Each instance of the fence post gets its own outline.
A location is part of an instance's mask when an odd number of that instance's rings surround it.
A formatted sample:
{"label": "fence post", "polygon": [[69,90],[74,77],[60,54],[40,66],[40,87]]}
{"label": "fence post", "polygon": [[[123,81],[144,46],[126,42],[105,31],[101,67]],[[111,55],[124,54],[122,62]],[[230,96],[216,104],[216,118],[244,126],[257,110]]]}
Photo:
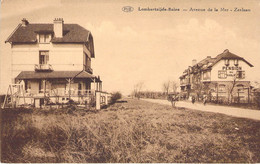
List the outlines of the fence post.
{"label": "fence post", "polygon": [[96,92],[96,109],[99,110],[100,108],[101,94],[101,92],[97,91]]}

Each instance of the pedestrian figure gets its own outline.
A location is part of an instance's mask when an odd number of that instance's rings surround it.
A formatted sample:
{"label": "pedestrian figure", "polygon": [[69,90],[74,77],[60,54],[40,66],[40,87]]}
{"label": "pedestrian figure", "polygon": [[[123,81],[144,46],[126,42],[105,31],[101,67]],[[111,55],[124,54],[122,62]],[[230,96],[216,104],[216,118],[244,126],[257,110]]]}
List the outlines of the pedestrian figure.
{"label": "pedestrian figure", "polygon": [[192,101],[193,105],[195,102],[195,98],[196,97],[192,96]]}
{"label": "pedestrian figure", "polygon": [[203,97],[203,104],[206,105],[207,101],[207,96],[205,94]]}
{"label": "pedestrian figure", "polygon": [[175,107],[175,101],[177,100],[176,95],[173,94],[168,96],[168,101],[170,101],[172,105],[172,107]]}
{"label": "pedestrian figure", "polygon": [[172,107],[175,107],[176,95],[172,95],[171,97],[171,101]]}

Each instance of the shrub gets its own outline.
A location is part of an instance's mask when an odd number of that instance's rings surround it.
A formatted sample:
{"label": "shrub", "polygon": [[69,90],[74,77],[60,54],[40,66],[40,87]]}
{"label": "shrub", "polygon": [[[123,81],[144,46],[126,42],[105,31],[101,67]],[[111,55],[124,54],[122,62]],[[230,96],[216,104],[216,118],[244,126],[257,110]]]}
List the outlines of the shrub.
{"label": "shrub", "polygon": [[254,95],[254,101],[258,108],[259,110],[260,108],[260,92],[256,92]]}
{"label": "shrub", "polygon": [[5,98],[5,95],[0,95],[0,103],[3,103]]}
{"label": "shrub", "polygon": [[122,98],[122,94],[120,92],[116,92],[112,94],[111,99],[111,104],[114,104],[117,100]]}

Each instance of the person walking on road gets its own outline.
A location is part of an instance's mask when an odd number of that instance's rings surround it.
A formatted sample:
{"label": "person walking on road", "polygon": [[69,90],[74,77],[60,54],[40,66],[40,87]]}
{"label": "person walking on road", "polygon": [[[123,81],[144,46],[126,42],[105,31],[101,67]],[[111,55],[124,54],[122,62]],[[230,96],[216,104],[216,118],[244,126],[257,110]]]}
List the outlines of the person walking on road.
{"label": "person walking on road", "polygon": [[196,103],[195,102],[195,98],[196,97],[192,96],[192,104]]}
{"label": "person walking on road", "polygon": [[171,103],[173,108],[174,106],[175,108],[175,103],[177,100],[177,96],[174,94],[168,96],[168,99]]}
{"label": "person walking on road", "polygon": [[203,104],[206,105],[207,101],[207,95],[204,95],[203,98]]}

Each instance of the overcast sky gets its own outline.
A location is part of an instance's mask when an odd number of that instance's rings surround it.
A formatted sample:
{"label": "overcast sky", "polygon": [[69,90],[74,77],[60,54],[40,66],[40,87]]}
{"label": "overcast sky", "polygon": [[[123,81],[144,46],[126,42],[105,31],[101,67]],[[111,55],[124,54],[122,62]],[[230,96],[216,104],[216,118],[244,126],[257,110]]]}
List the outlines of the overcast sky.
{"label": "overcast sky", "polygon": [[[179,77],[182,73],[191,63],[192,59],[201,60],[207,56],[215,57],[226,49],[233,53],[243,57],[254,65],[251,72],[246,73],[250,80],[256,81],[260,81],[260,20],[260,0],[236,1],[232,0],[214,1],[210,0],[176,1],[130,1],[123,0],[117,1],[65,0],[51,0],[47,1],[39,0],[2,0],[1,7],[1,77],[0,82],[1,88],[1,93],[5,93],[10,82],[11,64],[11,49],[9,43],[3,43],[20,22],[22,18],[26,18],[32,23],[52,23],[55,18],[63,18],[65,23],[76,23],[84,27],[92,32],[94,39],[95,53],[96,57],[92,62],[93,69],[95,75],[100,75],[103,82],[103,89],[109,91],[121,91],[125,94],[130,93],[133,89],[134,84],[140,82],[144,82],[144,90],[154,90],[161,91],[163,82],[169,80],[174,80],[179,82]],[[213,8],[225,8],[234,10],[235,7],[239,8],[250,9],[250,12],[202,12],[182,11],[178,12],[168,11],[161,12],[157,11],[138,11],[139,6],[141,8],[151,8],[158,7],[186,9],[195,8],[204,9]],[[134,12],[123,12],[121,8],[125,6],[133,6]]]}

